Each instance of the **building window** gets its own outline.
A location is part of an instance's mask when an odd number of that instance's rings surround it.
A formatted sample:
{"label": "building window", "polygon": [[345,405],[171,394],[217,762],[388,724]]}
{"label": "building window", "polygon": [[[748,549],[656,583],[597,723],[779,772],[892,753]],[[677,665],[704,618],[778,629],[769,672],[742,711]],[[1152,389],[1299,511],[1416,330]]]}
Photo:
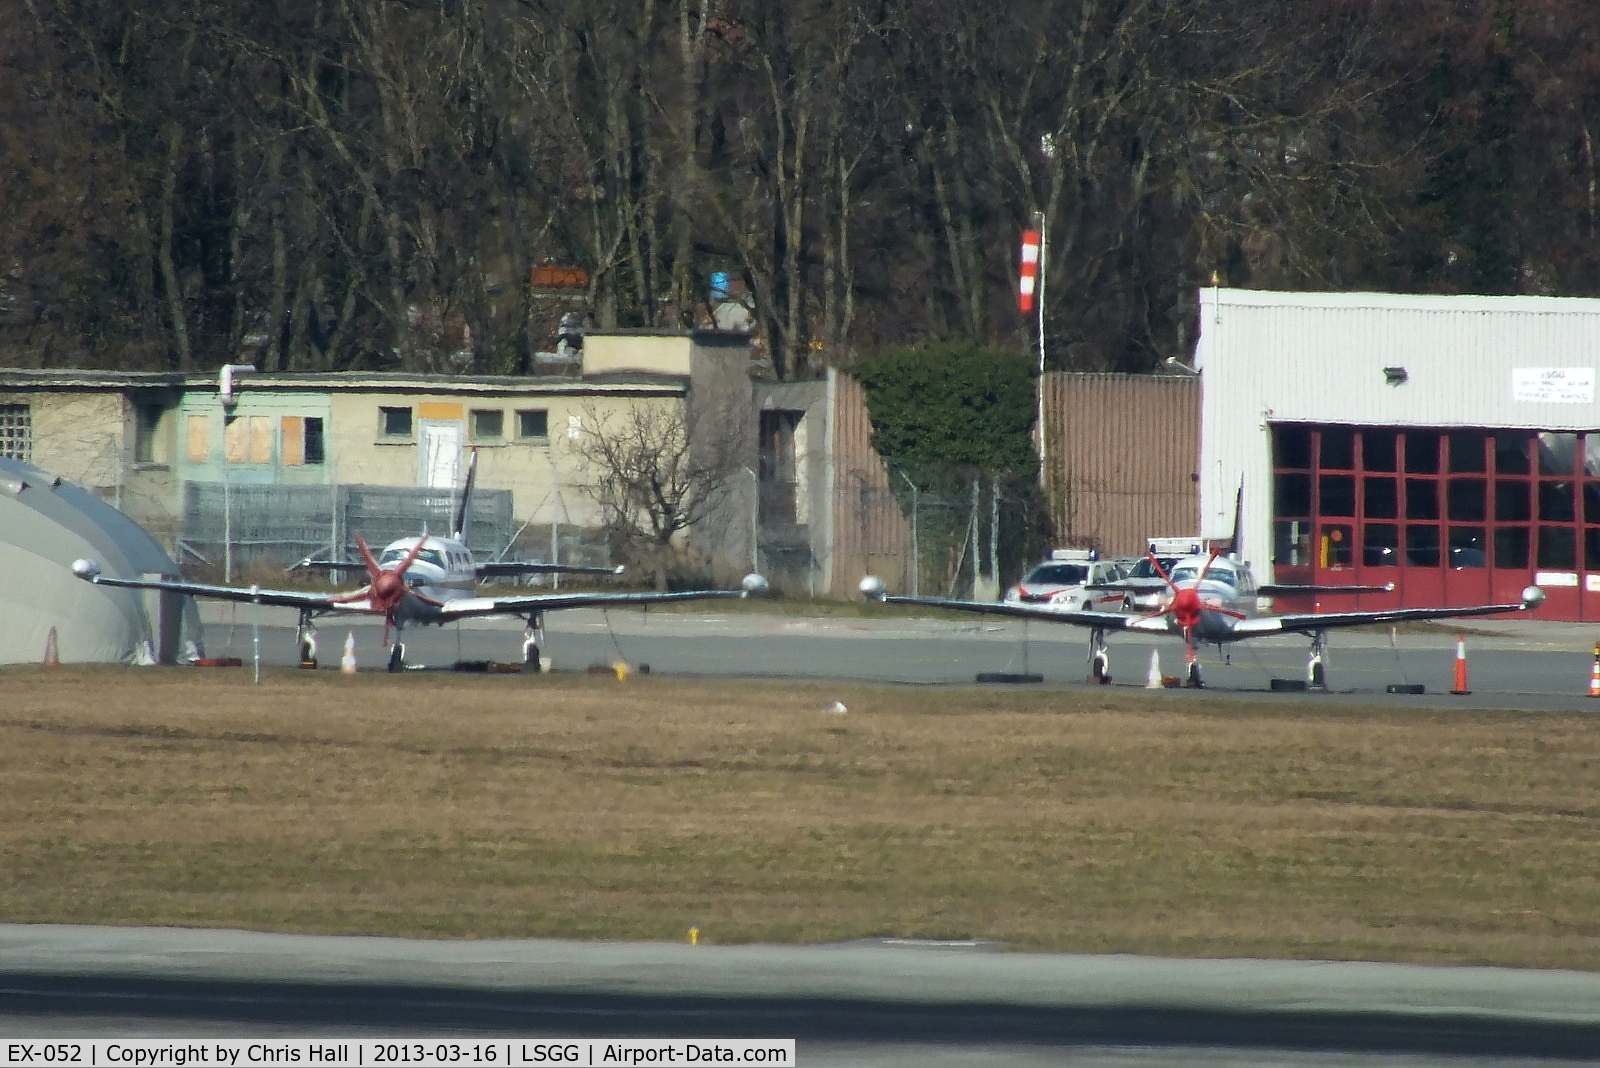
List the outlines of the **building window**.
{"label": "building window", "polygon": [[413,410],[409,407],[380,407],[380,435],[385,438],[404,438],[410,440],[413,436]]}
{"label": "building window", "polygon": [[31,413],[28,405],[4,404],[0,406],[0,456],[31,463]]}
{"label": "building window", "polygon": [[281,423],[280,450],[280,463],[286,466],[319,465],[324,463],[323,418],[317,417],[284,416]]}
{"label": "building window", "polygon": [[270,418],[265,416],[240,416],[227,419],[224,432],[224,454],[226,462],[232,464],[269,464],[272,460],[272,434]]}
{"label": "building window", "polygon": [[493,443],[502,441],[504,437],[504,412],[499,409],[473,409],[470,413],[470,432],[472,441],[480,443]]}
{"label": "building window", "polygon": [[156,462],[156,432],[164,409],[161,405],[149,404],[140,404],[135,406],[135,425],[134,462],[141,464],[152,464]]}
{"label": "building window", "polygon": [[520,441],[534,441],[543,443],[548,441],[548,411],[542,410],[518,410],[517,415],[517,436]]}
{"label": "building window", "polygon": [[189,462],[200,465],[209,461],[209,417],[202,415],[191,415],[187,418],[186,431],[186,457]]}

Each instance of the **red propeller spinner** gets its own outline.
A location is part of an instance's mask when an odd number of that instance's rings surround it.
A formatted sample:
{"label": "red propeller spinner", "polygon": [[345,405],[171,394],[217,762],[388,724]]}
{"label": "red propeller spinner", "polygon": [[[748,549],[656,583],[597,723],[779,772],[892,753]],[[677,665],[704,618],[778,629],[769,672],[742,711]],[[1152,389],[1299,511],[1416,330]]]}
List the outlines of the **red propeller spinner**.
{"label": "red propeller spinner", "polygon": [[426,538],[420,538],[395,568],[387,569],[380,566],[359,531],[355,539],[368,573],[369,582],[366,588],[336,599],[340,603],[366,601],[371,611],[384,614],[383,645],[388,646],[390,628],[396,624],[395,615],[408,592],[422,600],[437,606],[442,603],[407,587],[405,573],[415,561],[425,544]]}
{"label": "red propeller spinner", "polygon": [[1193,583],[1179,587],[1163,569],[1153,554],[1148,554],[1156,571],[1172,591],[1172,596],[1162,608],[1143,618],[1156,618],[1170,613],[1184,635],[1188,659],[1193,662],[1195,654],[1193,635],[1202,618],[1202,611],[1207,609],[1240,619],[1246,618],[1244,614],[1218,605],[1206,605],[1200,594],[1200,586],[1212,565],[1221,553],[1221,548],[1213,548],[1208,559]]}

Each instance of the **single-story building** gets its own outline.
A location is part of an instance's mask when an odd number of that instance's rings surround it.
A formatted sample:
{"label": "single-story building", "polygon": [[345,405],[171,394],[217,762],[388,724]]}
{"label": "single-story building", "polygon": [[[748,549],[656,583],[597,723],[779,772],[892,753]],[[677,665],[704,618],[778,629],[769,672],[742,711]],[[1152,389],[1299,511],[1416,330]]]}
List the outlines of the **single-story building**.
{"label": "single-story building", "polygon": [[1546,590],[1542,619],[1600,620],[1600,398],[1595,391],[1600,355],[1600,300],[1526,296],[1412,296],[1366,293],[1285,293],[1209,288],[1200,292],[1201,321],[1195,363],[1202,377],[1201,506],[1205,536],[1226,538],[1234,531],[1236,500],[1241,553],[1266,581],[1396,585],[1396,593],[1363,597],[1362,606],[1515,603],[1530,581]]}

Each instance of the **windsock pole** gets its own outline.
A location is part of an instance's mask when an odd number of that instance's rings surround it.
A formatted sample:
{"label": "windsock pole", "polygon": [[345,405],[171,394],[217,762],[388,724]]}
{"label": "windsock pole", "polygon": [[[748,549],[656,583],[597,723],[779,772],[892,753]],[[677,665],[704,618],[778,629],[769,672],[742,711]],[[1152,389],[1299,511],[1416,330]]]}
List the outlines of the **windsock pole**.
{"label": "windsock pole", "polygon": [[1467,695],[1471,693],[1468,687],[1468,671],[1463,636],[1458,635],[1456,652],[1454,686],[1450,693],[1457,695]]}
{"label": "windsock pole", "polygon": [[1025,315],[1032,313],[1036,320],[1038,351],[1038,365],[1036,427],[1036,441],[1038,450],[1040,486],[1046,486],[1048,481],[1047,452],[1048,440],[1045,430],[1044,374],[1046,365],[1045,350],[1043,286],[1045,279],[1045,220],[1043,212],[1034,212],[1031,217],[1031,226],[1023,232],[1019,278],[1019,311]]}

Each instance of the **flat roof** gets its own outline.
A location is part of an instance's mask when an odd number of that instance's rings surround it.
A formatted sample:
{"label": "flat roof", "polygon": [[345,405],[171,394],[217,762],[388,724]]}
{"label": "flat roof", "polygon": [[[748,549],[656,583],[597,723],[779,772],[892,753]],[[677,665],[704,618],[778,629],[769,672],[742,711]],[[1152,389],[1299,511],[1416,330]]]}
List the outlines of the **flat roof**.
{"label": "flat roof", "polygon": [[[383,372],[274,372],[235,377],[234,388],[240,392],[262,391],[373,392],[611,394],[643,393],[666,395],[682,393],[688,386],[685,376],[635,372],[586,379],[559,375],[462,375]],[[218,374],[97,370],[0,368],[0,390],[91,390],[123,392],[144,389],[160,389],[204,392],[219,389]]]}

